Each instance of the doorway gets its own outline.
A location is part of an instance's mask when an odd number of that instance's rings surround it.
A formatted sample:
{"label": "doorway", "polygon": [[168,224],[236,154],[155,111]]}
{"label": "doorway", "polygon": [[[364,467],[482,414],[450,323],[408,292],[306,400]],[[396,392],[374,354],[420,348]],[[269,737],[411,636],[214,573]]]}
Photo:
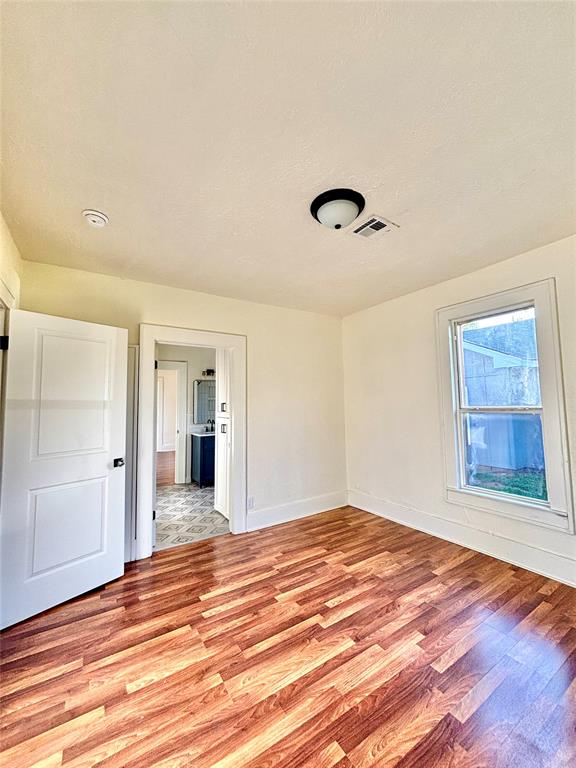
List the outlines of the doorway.
{"label": "doorway", "polygon": [[[153,516],[157,508],[157,456],[158,439],[156,422],[157,374],[155,363],[158,358],[158,349],[167,346],[176,348],[172,362],[185,362],[185,348],[208,349],[215,353],[214,376],[198,377],[194,380],[215,380],[214,451],[214,495],[213,508],[227,518],[230,532],[239,533],[247,530],[246,511],[246,337],[237,335],[172,327],[142,324],[140,329],[139,383],[138,390],[138,444],[136,517],[134,527],[136,534],[133,555],[135,559],[149,557],[154,551],[155,524]],[[194,395],[187,386],[186,446],[185,451],[187,467],[190,471],[190,480],[186,475],[184,483],[174,482],[175,486],[192,485],[191,462],[194,453],[190,446],[194,431],[204,435],[210,417],[201,413],[201,392],[197,399],[197,422],[194,424]],[[209,366],[201,369],[208,372]]]}
{"label": "doorway", "polygon": [[156,490],[154,550],[157,551],[195,542],[230,532],[228,520],[215,506],[215,485],[219,478],[216,469],[216,349],[207,347],[156,344]]}

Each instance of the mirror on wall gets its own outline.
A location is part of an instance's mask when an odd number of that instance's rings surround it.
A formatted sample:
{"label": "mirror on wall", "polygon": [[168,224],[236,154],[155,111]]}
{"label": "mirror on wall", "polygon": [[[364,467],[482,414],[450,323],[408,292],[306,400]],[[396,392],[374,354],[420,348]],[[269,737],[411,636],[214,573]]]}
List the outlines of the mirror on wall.
{"label": "mirror on wall", "polygon": [[210,419],[215,419],[216,381],[213,379],[198,379],[194,380],[193,397],[193,419],[195,424],[205,424]]}

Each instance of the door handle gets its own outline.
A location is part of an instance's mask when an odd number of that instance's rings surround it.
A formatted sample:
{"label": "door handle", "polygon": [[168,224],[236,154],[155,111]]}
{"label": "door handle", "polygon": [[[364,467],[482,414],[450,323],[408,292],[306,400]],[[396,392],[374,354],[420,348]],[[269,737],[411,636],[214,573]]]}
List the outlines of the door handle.
{"label": "door handle", "polygon": [[125,461],[124,458],[119,457],[121,458],[115,458],[113,461],[113,465],[116,469],[116,467],[121,467],[125,465]]}

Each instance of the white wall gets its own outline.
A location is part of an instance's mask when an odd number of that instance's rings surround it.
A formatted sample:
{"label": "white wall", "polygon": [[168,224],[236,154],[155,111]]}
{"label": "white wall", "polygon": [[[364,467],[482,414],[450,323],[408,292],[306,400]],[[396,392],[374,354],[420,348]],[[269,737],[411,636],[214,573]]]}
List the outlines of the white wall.
{"label": "white wall", "polygon": [[576,537],[447,503],[444,499],[444,474],[435,333],[435,313],[438,308],[550,277],[556,277],[572,472],[576,463],[576,237],[572,237],[529,252],[493,266],[385,303],[345,318],[343,324],[346,420],[347,464],[351,503],[423,530],[561,579],[576,584]]}
{"label": "white wall", "polygon": [[216,369],[216,353],[214,349],[195,347],[178,346],[159,344],[157,347],[157,359],[167,361],[182,361],[187,363],[187,425],[189,431],[194,431],[193,415],[194,389],[194,381],[203,378],[202,372],[208,368]]}
{"label": "white wall", "polygon": [[128,328],[130,343],[138,343],[139,323],[159,324],[247,335],[248,434],[247,439],[248,497],[254,497],[254,509],[249,512],[248,525],[252,528],[338,506],[346,502],[341,333],[341,319],[313,313],[280,308],[48,265],[24,261],[21,306],[25,309]]}
{"label": "white wall", "polygon": [[[245,334],[248,342],[248,495],[254,497],[254,510],[248,514],[252,528],[343,504],[345,487],[350,489],[350,503],[571,583],[576,583],[576,537],[446,503],[444,499],[441,429],[436,363],[435,312],[440,307],[549,277],[556,277],[572,469],[576,466],[576,241],[574,236],[490,267],[351,315],[343,321],[345,396],[342,387],[341,321],[335,318],[23,261],[21,306],[25,309],[127,327],[131,343],[138,343],[138,324],[143,322]],[[348,486],[345,479],[343,401],[346,405],[346,430]]]}

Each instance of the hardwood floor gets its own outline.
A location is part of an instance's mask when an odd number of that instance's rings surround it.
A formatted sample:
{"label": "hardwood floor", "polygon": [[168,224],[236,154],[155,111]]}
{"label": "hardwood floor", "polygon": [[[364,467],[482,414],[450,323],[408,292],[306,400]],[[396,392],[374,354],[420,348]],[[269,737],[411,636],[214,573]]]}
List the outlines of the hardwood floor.
{"label": "hardwood floor", "polygon": [[166,551],[129,566],[123,579],[4,632],[2,729],[4,766],[42,768],[87,766],[229,768],[367,768],[372,765],[405,768],[558,768],[576,765],[576,591],[551,580],[348,507],[239,537],[230,535]]}
{"label": "hardwood floor", "polygon": [[172,485],[175,483],[175,461],[176,451],[158,451],[156,454],[156,482],[157,486]]}

